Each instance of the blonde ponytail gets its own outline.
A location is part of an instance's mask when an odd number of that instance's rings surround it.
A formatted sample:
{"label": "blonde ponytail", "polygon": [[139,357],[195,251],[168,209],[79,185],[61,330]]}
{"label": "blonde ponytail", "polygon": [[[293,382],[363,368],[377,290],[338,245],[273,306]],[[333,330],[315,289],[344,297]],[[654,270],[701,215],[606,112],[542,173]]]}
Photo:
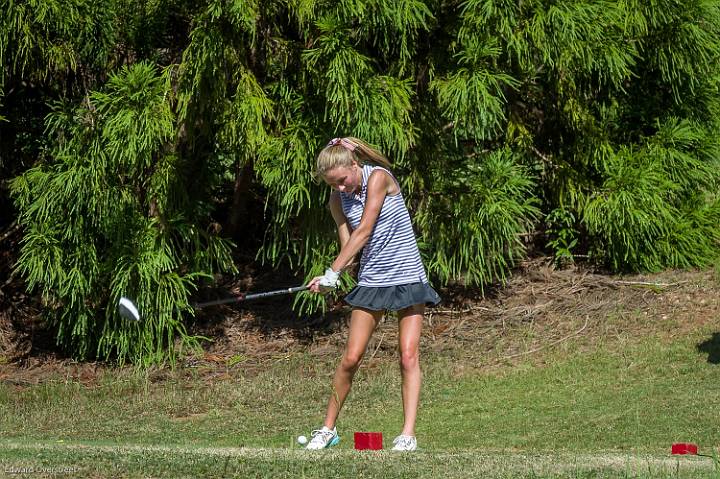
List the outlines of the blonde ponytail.
{"label": "blonde ponytail", "polygon": [[383,167],[383,168],[390,169],[391,165],[390,161],[377,149],[373,147],[365,141],[352,137],[346,137],[345,139],[357,144],[357,148],[355,150],[356,155],[360,158],[359,164],[370,164]]}
{"label": "blonde ponytail", "polygon": [[370,164],[383,167],[387,169],[391,169],[391,163],[381,152],[364,141],[354,137],[334,138],[318,155],[315,175],[316,179],[324,178],[327,172],[337,167],[350,167],[355,160],[359,165]]}

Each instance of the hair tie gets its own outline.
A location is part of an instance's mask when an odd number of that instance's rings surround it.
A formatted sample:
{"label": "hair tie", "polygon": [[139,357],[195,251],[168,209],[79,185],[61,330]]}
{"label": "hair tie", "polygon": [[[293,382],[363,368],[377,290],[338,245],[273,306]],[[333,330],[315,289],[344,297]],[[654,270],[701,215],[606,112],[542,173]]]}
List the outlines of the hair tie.
{"label": "hair tie", "polygon": [[352,152],[357,148],[357,144],[345,138],[333,138],[328,144],[327,146],[335,146],[339,145],[344,147]]}

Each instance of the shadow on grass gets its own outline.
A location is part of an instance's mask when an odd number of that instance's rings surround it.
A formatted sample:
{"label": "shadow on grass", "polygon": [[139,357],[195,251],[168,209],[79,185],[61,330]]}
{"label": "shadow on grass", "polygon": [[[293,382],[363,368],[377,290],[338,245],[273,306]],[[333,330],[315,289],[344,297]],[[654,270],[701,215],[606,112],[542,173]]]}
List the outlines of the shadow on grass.
{"label": "shadow on grass", "polygon": [[707,353],[708,355],[707,362],[713,364],[720,364],[720,333],[713,333],[711,338],[696,345],[699,352]]}

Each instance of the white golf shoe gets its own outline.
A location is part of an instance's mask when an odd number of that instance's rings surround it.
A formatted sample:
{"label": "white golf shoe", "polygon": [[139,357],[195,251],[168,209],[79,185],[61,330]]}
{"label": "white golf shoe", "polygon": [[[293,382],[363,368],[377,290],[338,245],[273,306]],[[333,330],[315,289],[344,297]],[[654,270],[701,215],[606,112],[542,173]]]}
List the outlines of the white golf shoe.
{"label": "white golf shoe", "polygon": [[394,451],[415,451],[417,448],[417,442],[415,436],[399,435],[393,441],[394,447],[391,449]]}
{"label": "white golf shoe", "polygon": [[334,446],[339,443],[340,439],[337,433],[336,428],[330,429],[323,425],[322,429],[313,430],[311,434],[312,438],[305,448],[309,450],[318,450]]}

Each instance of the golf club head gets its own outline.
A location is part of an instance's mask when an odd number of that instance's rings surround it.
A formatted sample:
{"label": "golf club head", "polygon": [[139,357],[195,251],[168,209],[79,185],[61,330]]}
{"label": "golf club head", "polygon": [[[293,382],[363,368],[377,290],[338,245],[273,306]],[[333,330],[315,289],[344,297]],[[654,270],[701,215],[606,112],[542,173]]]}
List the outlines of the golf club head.
{"label": "golf club head", "polygon": [[124,318],[135,321],[140,321],[140,316],[136,306],[131,300],[125,297],[121,297],[118,304],[118,308],[120,315]]}

